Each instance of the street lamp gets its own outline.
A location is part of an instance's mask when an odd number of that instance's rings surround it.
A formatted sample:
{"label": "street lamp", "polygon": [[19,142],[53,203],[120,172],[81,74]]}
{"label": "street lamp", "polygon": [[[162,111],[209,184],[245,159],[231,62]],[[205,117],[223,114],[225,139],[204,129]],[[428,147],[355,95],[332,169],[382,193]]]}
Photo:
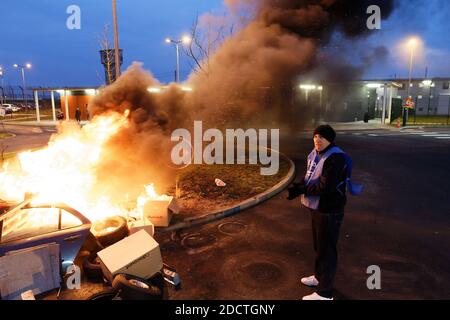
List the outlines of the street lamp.
{"label": "street lamp", "polygon": [[429,89],[429,93],[427,109],[427,116],[429,116],[431,100],[431,95],[432,87],[434,87],[434,82],[433,84],[432,80],[423,80],[422,83],[424,87],[428,87]]}
{"label": "street lamp", "polygon": [[[410,50],[410,55],[409,74],[409,78],[407,90],[407,98],[410,98],[410,92],[412,73],[413,60],[414,50],[419,41],[415,38],[411,38],[408,42],[408,46]],[[403,119],[403,126],[405,126],[408,118],[408,108],[404,108]]]}
{"label": "street lamp", "polygon": [[170,38],[166,38],[165,41],[165,42],[169,44],[171,43],[175,44],[176,50],[176,82],[178,83],[180,82],[179,77],[180,79],[179,73],[180,75],[179,64],[179,45],[182,44],[188,44],[191,42],[191,38],[187,36],[182,37],[184,38],[178,40],[174,40]]}
{"label": "street lamp", "polygon": [[1,86],[2,91],[1,102],[3,105],[4,101],[4,93],[3,89],[4,91],[3,86],[4,86],[3,82],[3,78],[4,78],[2,66],[0,66],[0,70]]}
{"label": "street lamp", "polygon": [[32,65],[29,63],[24,64],[26,65],[22,65],[14,64],[13,67],[17,68],[21,68],[22,79],[23,87],[23,93],[25,102],[25,106],[29,105],[28,104],[25,92],[26,88],[25,77],[25,69],[30,69]]}

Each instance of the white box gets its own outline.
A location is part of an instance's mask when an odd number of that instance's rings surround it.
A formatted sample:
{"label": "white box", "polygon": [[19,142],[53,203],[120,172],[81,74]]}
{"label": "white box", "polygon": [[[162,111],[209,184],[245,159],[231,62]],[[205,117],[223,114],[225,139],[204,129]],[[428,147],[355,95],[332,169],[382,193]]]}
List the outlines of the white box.
{"label": "white box", "polygon": [[111,282],[116,274],[123,273],[136,276],[141,278],[148,279],[163,268],[163,264],[159,245],[145,230],[141,230],[116,243],[97,253],[104,276]]}
{"label": "white box", "polygon": [[172,211],[168,209],[170,204],[171,204],[173,197],[168,197],[168,200],[150,200],[144,205],[143,210],[144,217],[148,218],[152,222],[154,226],[159,227],[165,227],[169,226],[172,215]]}
{"label": "white box", "polygon": [[130,235],[136,233],[141,230],[145,230],[149,235],[153,237],[154,235],[154,226],[150,220],[146,218],[143,219],[145,220],[141,220],[133,221],[128,223],[129,233]]}

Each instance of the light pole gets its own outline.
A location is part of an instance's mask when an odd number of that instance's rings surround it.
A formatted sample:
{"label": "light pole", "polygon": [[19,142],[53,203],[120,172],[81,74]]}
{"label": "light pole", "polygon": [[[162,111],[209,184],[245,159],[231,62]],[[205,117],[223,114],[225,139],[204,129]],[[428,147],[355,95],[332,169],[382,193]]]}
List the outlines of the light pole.
{"label": "light pole", "polygon": [[[408,42],[408,45],[410,49],[410,55],[409,74],[409,78],[407,90],[407,98],[410,98],[410,91],[412,74],[413,58],[414,53],[414,49],[417,43],[417,41],[415,38],[411,38]],[[408,108],[404,108],[403,119],[403,126],[406,126],[406,124],[408,117]]]}
{"label": "light pole", "polygon": [[117,15],[116,0],[112,0],[113,17],[114,29],[114,42],[115,62],[115,77],[116,81],[119,78],[120,74],[120,70],[121,64],[120,66],[119,46],[118,30]]}
{"label": "light pole", "polygon": [[3,71],[3,70],[1,66],[0,65],[0,70],[1,86],[2,91],[1,102],[3,105],[4,101],[4,92],[3,85],[4,87],[3,80],[3,76],[4,78]]}
{"label": "light pole", "polygon": [[427,108],[427,116],[429,116],[430,110],[431,99],[431,95],[432,87],[434,86],[434,82],[433,84],[432,80],[423,80],[422,83],[424,87],[428,87],[429,89],[428,101]]}
{"label": "light pole", "polygon": [[166,38],[165,42],[170,44],[171,43],[175,44],[176,50],[176,75],[175,80],[178,84],[180,81],[179,58],[179,45],[182,44],[189,44],[191,40],[188,36],[184,36],[183,38],[178,40],[174,40],[170,38]]}
{"label": "light pole", "polygon": [[27,99],[25,91],[26,90],[25,73],[25,69],[29,69],[31,68],[31,64],[29,63],[24,64],[26,65],[22,65],[14,64],[13,67],[17,68],[21,68],[22,79],[23,89],[25,104],[25,106],[28,106]]}

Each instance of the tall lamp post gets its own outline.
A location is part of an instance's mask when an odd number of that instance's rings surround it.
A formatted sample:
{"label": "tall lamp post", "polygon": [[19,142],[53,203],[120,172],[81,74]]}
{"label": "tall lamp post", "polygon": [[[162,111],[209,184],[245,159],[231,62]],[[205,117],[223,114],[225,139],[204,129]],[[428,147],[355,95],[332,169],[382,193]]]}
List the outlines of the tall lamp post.
{"label": "tall lamp post", "polygon": [[113,17],[114,29],[114,42],[115,62],[115,77],[116,81],[119,78],[120,74],[120,69],[121,63],[120,65],[119,45],[118,27],[117,18],[117,13],[116,0],[112,0]]}
{"label": "tall lamp post", "polygon": [[3,74],[3,70],[1,66],[0,65],[0,70],[1,86],[2,92],[1,101],[2,105],[4,102],[4,98],[3,79],[4,75]]}
{"label": "tall lamp post", "polygon": [[179,54],[179,45],[182,44],[188,44],[192,41],[191,40],[188,36],[184,36],[183,38],[178,40],[174,40],[170,38],[166,38],[165,42],[170,44],[171,43],[175,44],[176,50],[176,75],[175,80],[178,84],[180,81]]}
{"label": "tall lamp post", "polygon": [[30,69],[32,65],[29,63],[24,64],[26,65],[22,65],[14,64],[13,67],[17,68],[21,68],[22,81],[23,87],[24,97],[26,107],[28,104],[26,95],[25,90],[26,90],[25,73],[25,69]]}
{"label": "tall lamp post", "polygon": [[429,116],[430,110],[431,99],[431,95],[432,87],[434,87],[434,82],[433,84],[432,80],[423,80],[422,83],[424,87],[429,89],[428,99],[427,108],[427,116]]}
{"label": "tall lamp post", "polygon": [[[411,85],[412,73],[413,59],[415,46],[417,45],[417,41],[415,38],[411,38],[408,42],[408,45],[410,50],[410,54],[409,73],[409,78],[407,90],[407,98],[410,98],[410,89]],[[408,108],[404,108],[403,119],[403,126],[406,126],[406,124],[408,117]]]}

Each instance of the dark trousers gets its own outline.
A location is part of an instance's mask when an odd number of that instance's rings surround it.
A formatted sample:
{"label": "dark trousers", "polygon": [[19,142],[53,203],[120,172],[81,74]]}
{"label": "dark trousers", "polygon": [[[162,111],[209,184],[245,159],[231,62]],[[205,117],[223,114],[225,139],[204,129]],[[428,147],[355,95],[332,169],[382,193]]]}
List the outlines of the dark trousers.
{"label": "dark trousers", "polygon": [[312,224],[312,228],[314,248],[316,254],[315,265],[315,274],[316,278],[319,282],[317,293],[324,297],[331,298],[333,294],[334,281],[337,268],[337,244],[339,236],[339,231],[344,217],[344,213],[321,213],[317,211],[311,210]]}

